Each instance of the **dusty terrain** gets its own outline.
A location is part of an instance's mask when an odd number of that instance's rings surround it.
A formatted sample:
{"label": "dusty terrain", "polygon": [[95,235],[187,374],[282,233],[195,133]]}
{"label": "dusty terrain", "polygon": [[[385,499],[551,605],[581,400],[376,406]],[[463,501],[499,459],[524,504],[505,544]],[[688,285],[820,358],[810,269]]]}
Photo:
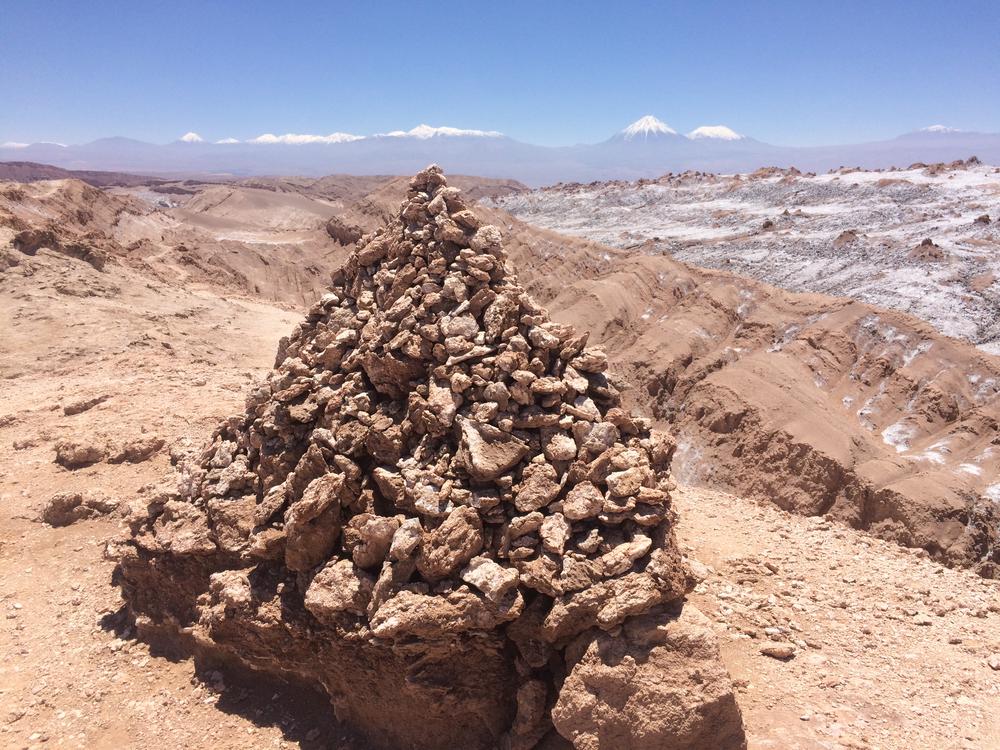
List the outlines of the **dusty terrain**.
{"label": "dusty terrain", "polygon": [[498,198],[496,203],[527,222],[647,255],[665,253],[693,265],[728,270],[794,291],[837,295],[905,312],[927,320],[943,333],[967,340],[995,353],[999,353],[1000,265],[996,254],[1000,244],[1000,172],[992,166],[974,163],[951,168],[916,168],[880,171],[841,171],[807,176],[792,170],[762,170],[756,174],[731,176],[688,174],[632,183],[614,182],[559,186]]}
{"label": "dusty terrain", "polygon": [[[1000,556],[997,543],[1000,482],[995,443],[1000,406],[1000,364],[996,358],[938,333],[917,318],[847,300],[811,294],[793,294],[732,273],[686,266],[668,256],[619,249],[537,228],[480,205],[479,215],[504,229],[512,263],[530,292],[552,308],[555,319],[589,329],[611,349],[613,370],[631,385],[629,402],[670,423],[682,446],[674,468],[689,481],[713,483],[805,513],[826,513],[904,544],[923,547],[947,562],[979,566],[991,576]],[[71,180],[9,186],[0,196],[0,209],[10,213],[0,239],[9,242],[28,226],[57,227],[60,255],[83,258],[97,271],[111,258],[114,262],[74,292],[67,283],[55,285],[60,294],[116,297],[116,270],[124,267],[161,282],[210,288],[285,305],[305,305],[318,297],[327,282],[323,269],[336,266],[350,251],[349,237],[381,225],[406,188],[404,179],[333,177],[316,180],[252,180],[252,186],[207,184],[173,185],[167,208],[143,186],[106,193]],[[510,182],[458,178],[455,185],[487,197],[523,190]],[[18,263],[46,237],[43,231],[19,251],[7,251],[5,263]]]}
{"label": "dusty terrain", "polygon": [[[101,271],[68,251],[37,250],[0,271],[0,365],[5,397],[0,415],[0,593],[0,745],[14,747],[246,747],[349,747],[311,702],[206,671],[150,653],[113,615],[122,605],[102,550],[118,526],[113,516],[53,529],[37,519],[54,492],[98,490],[126,505],[168,468],[170,447],[183,438],[201,442],[224,415],[240,411],[247,388],[273,365],[276,341],[299,320],[299,309],[325,282],[322,267],[347,253],[326,235],[325,220],[341,210],[325,197],[328,214],[293,197],[276,208],[251,202],[252,213],[225,215],[229,201],[282,195],[271,187],[233,188],[237,196],[210,202],[201,187],[172,209],[133,193],[108,204],[70,183],[43,183],[14,197],[22,221],[45,215],[82,236],[95,224],[109,230],[99,244],[112,260]],[[896,500],[905,511],[911,498],[940,501],[945,487],[964,482],[955,522],[998,481],[989,443],[995,436],[996,393],[972,388],[996,376],[996,362],[910,318],[812,295],[798,297],[723,273],[697,271],[663,257],[639,258],[590,242],[572,241],[501,218],[512,237],[512,259],[530,289],[556,313],[593,329],[617,353],[616,370],[634,386],[631,399],[670,420],[702,455],[688,460],[691,472],[722,466],[721,482],[739,486],[740,451],[759,461],[767,452],[737,439],[747,414],[768,417],[751,433],[766,443],[788,434],[812,466],[817,453],[850,467],[865,458],[911,484]],[[997,584],[831,522],[802,518],[745,498],[691,489],[678,498],[680,543],[711,569],[692,599],[719,625],[727,667],[742,684],[738,697],[753,748],[1000,748],[998,674],[990,665],[1000,652]],[[99,462],[73,471],[55,464],[57,442],[75,441],[111,456],[149,437],[163,438],[165,446],[138,463]],[[904,414],[908,401],[930,387],[958,395],[958,413],[922,410],[903,452],[882,434]],[[345,220],[369,228],[399,196],[391,182],[343,202]],[[753,495],[780,495],[782,478],[801,473],[801,465],[755,469],[744,485]],[[788,662],[760,654],[771,639],[804,642]],[[704,428],[733,405],[746,414],[727,433]],[[963,438],[940,452],[944,462],[912,460],[952,432]],[[846,452],[821,440],[832,422],[842,434]],[[109,398],[78,414],[65,414],[64,407],[101,396]],[[814,345],[841,336],[838,359]],[[855,412],[871,397],[868,428]],[[812,498],[813,488],[805,485],[785,497]],[[865,319],[874,314],[894,329],[889,333]],[[946,362],[966,385],[947,379]],[[723,392],[732,404],[710,408]],[[958,470],[962,462],[980,467],[980,473]],[[81,222],[81,206],[97,217]],[[232,230],[256,233],[227,240]]]}
{"label": "dusty terrain", "polygon": [[[325,687],[338,717],[379,748],[521,750],[622,745],[638,748],[684,747],[690,750],[740,750],[747,745],[732,686],[704,618],[682,603],[691,581],[678,549],[670,505],[672,437],[621,407],[621,393],[607,379],[608,356],[584,332],[553,321],[508,271],[501,232],[477,218],[437,166],[414,175],[397,217],[360,241],[325,293],[281,345],[274,371],[248,395],[244,414],[220,423],[208,448],[178,462],[176,479],[155,489],[144,512],[131,519],[129,540],[115,547],[123,593],[140,632],[190,639],[207,653]],[[623,680],[635,693],[621,695]]]}

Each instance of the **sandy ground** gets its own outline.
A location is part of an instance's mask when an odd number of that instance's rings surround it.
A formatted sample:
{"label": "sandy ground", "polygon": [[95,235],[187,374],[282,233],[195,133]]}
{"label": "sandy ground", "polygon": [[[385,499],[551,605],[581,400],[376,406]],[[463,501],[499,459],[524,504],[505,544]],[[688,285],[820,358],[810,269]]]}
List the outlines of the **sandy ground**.
{"label": "sandy ground", "polygon": [[[118,533],[119,521],[108,517],[55,529],[36,520],[53,491],[90,488],[127,500],[169,467],[166,448],[144,464],[96,465],[71,472],[54,463],[53,442],[67,435],[82,440],[155,432],[169,441],[206,436],[220,417],[239,408],[246,383],[270,366],[274,339],[296,317],[289,311],[188,291],[204,305],[199,315],[177,318],[164,345],[144,348],[141,358],[121,353],[111,337],[94,335],[107,323],[107,311],[77,317],[74,328],[38,336],[22,355],[29,359],[79,344],[80,367],[36,372],[5,382],[0,451],[0,747],[154,748],[347,747],[317,695],[194,666],[190,660],[170,658],[135,640],[118,613],[122,602],[112,583],[113,564],[103,558],[106,540]],[[1000,650],[1000,602],[997,585],[965,571],[947,570],[919,556],[861,534],[716,492],[683,489],[678,498],[682,544],[709,574],[691,599],[718,624],[725,659],[739,686],[739,699],[754,748],[1000,748],[1000,675],[986,661]],[[59,405],[71,394],[106,392],[113,397],[81,415],[65,416]],[[759,653],[771,638],[801,642],[794,658],[786,662]],[[146,289],[146,304],[162,304],[167,290]],[[139,333],[126,315],[118,319],[126,338]],[[212,321],[225,313],[224,336]]]}
{"label": "sandy ground", "polygon": [[[111,516],[54,529],[38,519],[52,493],[93,489],[128,504],[169,468],[169,447],[186,438],[200,444],[224,416],[241,410],[244,392],[272,365],[277,340],[295,325],[299,312],[124,267],[104,275],[71,258],[44,251],[0,275],[0,653],[0,748],[346,748],[352,745],[334,724],[321,697],[300,689],[202,667],[137,642],[124,620],[104,545],[119,533],[121,519]],[[936,748],[1000,748],[1000,671],[989,666],[993,657],[1000,667],[1000,587],[967,571],[944,569],[926,558],[823,520],[789,515],[769,505],[706,490],[686,489],[677,494],[681,540],[691,558],[702,562],[706,578],[690,599],[717,624],[725,661],[735,678],[752,748]],[[55,463],[56,444],[66,440],[103,449],[151,436],[164,439],[166,447],[140,463],[99,463],[70,471]],[[772,641],[793,643],[796,655],[785,662],[760,653]],[[108,397],[88,410],[67,415],[64,408],[84,398]]]}
{"label": "sandy ground", "polygon": [[[709,574],[690,599],[718,624],[725,663],[740,686],[739,699],[753,747],[790,749],[835,748],[1000,748],[1000,673],[989,666],[989,657],[1000,651],[1000,582],[983,580],[966,571],[946,569],[915,552],[817,518],[805,518],[719,492],[687,488],[679,494],[680,537],[689,554],[706,564]],[[775,641],[797,643],[795,656],[787,662],[763,655],[760,649]]]}

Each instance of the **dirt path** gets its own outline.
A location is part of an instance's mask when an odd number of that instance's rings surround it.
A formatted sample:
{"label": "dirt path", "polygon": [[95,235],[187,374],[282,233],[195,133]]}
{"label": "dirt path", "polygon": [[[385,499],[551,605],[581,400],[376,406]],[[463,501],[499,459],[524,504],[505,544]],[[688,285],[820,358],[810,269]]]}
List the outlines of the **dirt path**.
{"label": "dirt path", "polygon": [[[820,519],[800,517],[718,492],[690,489],[679,492],[680,536],[687,553],[704,563],[708,575],[691,598],[718,626],[727,666],[740,685],[739,700],[752,739],[751,748],[811,749],[841,748],[902,749],[1000,748],[1000,673],[988,665],[989,656],[1000,653],[1000,581],[986,581],[966,571],[946,569],[913,552]],[[760,648],[775,641],[796,643],[796,655],[787,662],[763,655]]]}

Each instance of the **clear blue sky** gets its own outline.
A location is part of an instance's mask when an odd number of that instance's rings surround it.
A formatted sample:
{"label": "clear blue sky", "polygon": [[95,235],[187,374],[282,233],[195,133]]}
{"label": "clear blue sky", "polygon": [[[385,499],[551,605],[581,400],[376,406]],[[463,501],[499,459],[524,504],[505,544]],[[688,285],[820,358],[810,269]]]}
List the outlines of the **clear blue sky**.
{"label": "clear blue sky", "polygon": [[681,132],[702,124],[725,124],[764,141],[793,145],[850,142],[888,137],[937,122],[969,130],[1000,131],[1000,0],[905,1],[799,0],[712,2],[519,1],[283,2],[0,0],[0,140],[80,142],[114,134],[165,143],[192,129],[208,139],[252,137],[264,132],[367,134],[428,124],[499,130],[520,140],[551,145],[602,140],[643,114],[655,114]]}

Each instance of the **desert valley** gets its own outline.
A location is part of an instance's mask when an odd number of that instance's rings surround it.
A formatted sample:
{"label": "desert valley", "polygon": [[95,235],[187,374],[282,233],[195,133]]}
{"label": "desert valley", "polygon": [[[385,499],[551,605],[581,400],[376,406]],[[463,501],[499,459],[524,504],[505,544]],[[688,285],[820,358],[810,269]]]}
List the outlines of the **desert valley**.
{"label": "desert valley", "polygon": [[[0,163],[0,744],[6,747],[368,747],[374,721],[365,702],[388,717],[375,746],[431,747],[449,732],[503,736],[509,747],[661,747],[668,736],[688,748],[1000,748],[1000,179],[995,168],[975,161],[814,175],[777,169],[744,174],[667,174],[661,178],[532,189],[516,181],[434,173],[411,177],[166,179]],[[385,665],[361,693],[319,674],[275,634],[298,633],[309,645],[317,623],[359,633],[374,665],[406,653],[407,643],[454,644],[439,663],[431,650],[407,688],[415,707],[398,707]],[[440,326],[449,338],[422,344],[390,310],[409,298],[389,268],[395,252],[443,269],[442,248],[455,253],[440,292],[408,293],[424,310],[451,304]],[[279,489],[310,485],[302,450],[348,488],[346,454],[380,467],[332,520],[313,495],[261,514]],[[464,361],[489,349],[493,336],[526,353],[503,396]],[[596,619],[614,637],[600,648],[633,649],[620,663],[575,652],[567,637],[593,618],[582,595],[608,598]],[[355,344],[345,311],[389,326],[404,358]],[[650,647],[637,623],[685,597],[682,634]],[[425,523],[424,551],[411,562],[397,548],[410,521],[379,509],[393,493]],[[609,488],[592,512],[574,492],[546,508],[577,460],[592,453],[584,485]],[[478,695],[471,664],[511,682],[514,718]],[[530,459],[503,485],[500,475],[524,455],[520,448],[494,473],[476,441],[523,443]],[[659,706],[681,706],[655,720],[634,702],[615,704],[614,686],[624,679]],[[629,473],[668,460],[673,477],[637,490],[618,489]],[[341,525],[353,573],[321,541],[323,524]],[[400,391],[420,356],[439,362],[424,389]],[[520,311],[500,324],[492,300],[523,286]],[[454,700],[483,724],[443,723],[434,711]],[[256,521],[216,514],[217,498],[241,498]],[[475,618],[485,645],[442,620]],[[430,436],[444,440],[439,468],[425,462]],[[529,629],[542,600],[555,602],[539,633]],[[367,424],[361,447],[345,448],[349,425]],[[507,675],[504,649],[519,650],[517,675]],[[368,390],[338,395],[364,371]],[[614,582],[647,592],[625,603]],[[658,455],[655,434],[672,435],[669,452]],[[677,554],[673,577],[652,572]]]}
{"label": "desert valley", "polygon": [[0,2],[0,750],[1000,750],[1000,96],[1000,4],[995,0],[846,2],[472,2],[100,2]]}

